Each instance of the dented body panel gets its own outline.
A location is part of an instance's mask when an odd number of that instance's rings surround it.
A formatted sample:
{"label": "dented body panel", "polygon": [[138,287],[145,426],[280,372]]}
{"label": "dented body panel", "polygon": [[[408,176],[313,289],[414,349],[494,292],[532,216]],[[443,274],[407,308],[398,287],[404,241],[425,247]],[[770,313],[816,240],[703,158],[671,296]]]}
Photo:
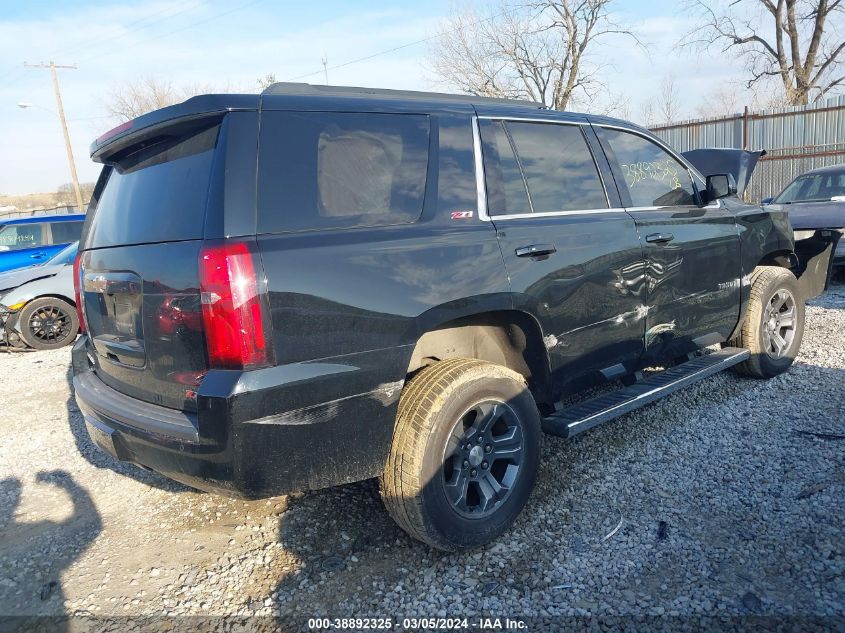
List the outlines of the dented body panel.
{"label": "dented body panel", "polygon": [[[199,294],[194,265],[202,240],[248,236],[255,241],[266,278],[274,364],[257,370],[203,370],[203,335],[191,331],[189,319],[164,332],[161,319],[146,322],[146,348],[158,350],[156,358],[136,367],[98,353],[96,335],[82,337],[73,350],[76,395],[93,439],[107,452],[196,487],[244,497],[261,497],[346,483],[380,475],[390,447],[399,397],[408,373],[444,358],[470,355],[510,365],[524,375],[540,406],[548,409],[561,396],[728,339],[742,319],[752,270],[768,257],[793,255],[792,231],[785,214],[739,203],[735,197],[708,203],[701,198],[705,179],[682,157],[673,154],[695,183],[697,204],[636,209],[621,193],[625,184],[589,124],[620,127],[653,138],[647,131],[614,119],[551,112],[524,105],[479,105],[456,100],[265,95],[257,105],[238,98],[228,107],[223,97],[192,102],[221,119],[210,196],[203,233],[194,240],[104,249],[82,247],[84,268],[136,271],[159,313],[170,289],[192,297]],[[402,113],[425,118],[430,140],[422,209],[416,220],[392,225],[310,230],[262,230],[262,219],[279,213],[275,176],[288,167],[266,148],[284,144],[269,131],[292,112],[369,114]],[[483,116],[580,125],[606,195],[607,207],[519,217],[490,216],[477,122]],[[144,129],[167,124],[164,110],[115,141],[121,148]],[[185,387],[171,379],[178,370],[193,371],[199,383]],[[668,245],[649,242],[651,233],[673,233]],[[176,117],[190,117],[189,102],[170,110]],[[109,156],[109,141],[94,145],[96,157]],[[536,256],[522,250],[538,244],[549,251]],[[168,265],[178,250],[180,272]]]}

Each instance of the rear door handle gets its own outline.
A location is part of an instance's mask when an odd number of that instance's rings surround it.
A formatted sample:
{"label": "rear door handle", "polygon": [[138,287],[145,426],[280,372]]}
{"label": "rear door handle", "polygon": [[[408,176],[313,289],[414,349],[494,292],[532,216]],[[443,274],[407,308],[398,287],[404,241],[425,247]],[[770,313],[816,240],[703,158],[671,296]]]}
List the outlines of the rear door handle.
{"label": "rear door handle", "polygon": [[554,245],[544,244],[537,244],[518,248],[514,251],[517,257],[539,257],[548,256],[556,252],[556,248]]}
{"label": "rear door handle", "polygon": [[33,254],[30,257],[33,259],[43,259],[47,257],[47,254],[42,252],[37,253]]}
{"label": "rear door handle", "polygon": [[646,236],[645,240],[649,243],[666,244],[674,239],[674,235],[670,233],[654,233]]}

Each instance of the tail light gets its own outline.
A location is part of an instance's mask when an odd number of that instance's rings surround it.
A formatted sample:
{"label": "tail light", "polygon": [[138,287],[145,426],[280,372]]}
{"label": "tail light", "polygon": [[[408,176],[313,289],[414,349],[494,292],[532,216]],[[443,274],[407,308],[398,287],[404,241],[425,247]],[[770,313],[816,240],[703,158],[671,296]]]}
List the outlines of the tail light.
{"label": "tail light", "polygon": [[74,296],[79,323],[79,328],[81,333],[85,333],[86,331],[82,290],[81,267],[81,261],[82,253],[78,251],[74,259],[73,268]]}
{"label": "tail light", "polygon": [[257,273],[261,268],[254,243],[242,241],[207,242],[200,254],[199,271],[203,323],[210,367],[226,369],[251,369],[270,365],[272,361],[272,349],[269,337],[269,309],[261,289],[263,281]]}

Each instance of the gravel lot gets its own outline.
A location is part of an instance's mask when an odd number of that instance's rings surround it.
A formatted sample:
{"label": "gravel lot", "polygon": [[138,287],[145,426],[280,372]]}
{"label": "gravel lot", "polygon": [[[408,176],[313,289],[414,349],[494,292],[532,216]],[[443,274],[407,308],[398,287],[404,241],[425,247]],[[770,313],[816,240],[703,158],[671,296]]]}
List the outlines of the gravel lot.
{"label": "gravel lot", "polygon": [[380,504],[374,482],[258,502],[242,502],[192,491],[97,452],[89,442],[69,387],[69,351],[0,355],[2,444],[0,448],[0,614],[182,615],[266,615],[300,628],[309,616],[374,617],[495,615],[525,617],[567,615],[722,615],[835,616],[845,618],[845,285],[839,284],[808,307],[807,333],[798,363],[785,375],[765,383],[725,373],[569,442],[547,437],[537,490],[513,530],[486,550],[445,556],[411,540],[390,521]]}

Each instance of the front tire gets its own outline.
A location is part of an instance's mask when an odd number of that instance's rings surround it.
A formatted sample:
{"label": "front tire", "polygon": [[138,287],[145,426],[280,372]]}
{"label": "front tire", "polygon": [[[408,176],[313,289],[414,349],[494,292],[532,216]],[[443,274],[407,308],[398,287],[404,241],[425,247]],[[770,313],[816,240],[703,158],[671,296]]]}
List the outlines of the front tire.
{"label": "front tire", "polygon": [[380,493],[388,513],[409,535],[438,549],[450,551],[475,547],[491,542],[510,527],[526,503],[536,479],[540,450],[540,420],[535,402],[522,376],[502,366],[473,359],[449,359],[422,370],[405,385],[400,400],[393,442],[385,470],[380,480]]}
{"label": "front tire", "polygon": [[75,339],[79,329],[79,323],[76,308],[64,300],[52,297],[44,297],[33,300],[24,307],[19,314],[18,323],[22,340],[29,346],[38,350],[49,350],[61,348],[72,343]]}
{"label": "front tire", "polygon": [[756,269],[752,277],[752,285],[744,322],[739,334],[732,344],[750,350],[750,359],[736,366],[736,370],[741,374],[754,377],[769,378],[779,375],[789,369],[798,353],[803,338],[805,309],[803,299],[796,277],[787,269],[771,266],[761,266]]}

